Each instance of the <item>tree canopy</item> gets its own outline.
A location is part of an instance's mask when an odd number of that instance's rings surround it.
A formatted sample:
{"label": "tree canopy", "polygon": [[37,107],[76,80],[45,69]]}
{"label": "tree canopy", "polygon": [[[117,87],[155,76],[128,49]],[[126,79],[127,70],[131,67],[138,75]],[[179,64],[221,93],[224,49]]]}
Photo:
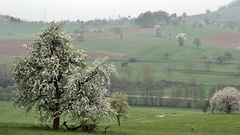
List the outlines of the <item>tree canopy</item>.
{"label": "tree canopy", "polygon": [[[99,114],[110,112],[107,102],[107,92],[109,89],[110,81],[109,77],[114,69],[114,67],[110,65],[104,64],[104,60],[95,60],[93,68],[84,63],[85,57],[86,55],[72,46],[70,38],[65,35],[62,31],[62,27],[58,24],[54,23],[50,23],[48,27],[30,44],[26,46],[28,52],[24,57],[18,58],[13,66],[12,72],[15,83],[15,89],[13,101],[14,105],[28,111],[35,108],[40,120],[44,122],[49,119],[53,119],[53,128],[58,130],[60,123],[60,119],[61,115],[67,114],[67,115],[71,114],[74,119],[83,117],[86,119],[90,119],[90,114],[100,117]],[[100,105],[101,110],[97,110]],[[89,113],[85,111],[88,109]]]}
{"label": "tree canopy", "polygon": [[210,104],[213,110],[212,111],[215,109],[217,109],[221,111],[225,111],[227,113],[231,113],[234,109],[238,109],[240,105],[240,93],[236,88],[232,87],[226,87],[216,92],[212,97],[210,101]]}
{"label": "tree canopy", "polygon": [[148,11],[147,12],[140,14],[136,20],[136,23],[142,26],[143,27],[153,27],[155,25],[163,23],[169,22],[169,14],[167,12],[163,11],[158,11],[154,12]]}

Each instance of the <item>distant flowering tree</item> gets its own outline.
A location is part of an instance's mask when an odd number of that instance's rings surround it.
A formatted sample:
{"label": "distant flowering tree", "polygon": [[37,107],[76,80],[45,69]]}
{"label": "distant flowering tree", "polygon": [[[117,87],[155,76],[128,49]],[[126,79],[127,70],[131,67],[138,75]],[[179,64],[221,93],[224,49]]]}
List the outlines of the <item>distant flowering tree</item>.
{"label": "distant flowering tree", "polygon": [[210,100],[210,105],[212,109],[212,113],[214,109],[217,109],[221,111],[225,111],[226,113],[230,113],[235,109],[239,108],[240,104],[240,93],[236,88],[232,87],[227,87],[223,88],[224,89],[218,91],[214,94]]}
{"label": "distant flowering tree", "polygon": [[176,39],[180,46],[183,46],[184,44],[187,39],[187,34],[185,33],[178,33],[176,37]]}
{"label": "distant flowering tree", "polygon": [[161,37],[162,33],[162,29],[160,25],[156,25],[155,24],[154,29],[155,36],[160,37]]}
{"label": "distant flowering tree", "polygon": [[15,88],[14,97],[12,101],[14,105],[29,111],[34,108],[39,116],[40,120],[44,123],[48,120],[53,120],[53,128],[58,130],[60,123],[60,117],[65,114],[71,114],[73,118],[79,120],[83,118],[88,120],[91,119],[95,119],[99,118],[99,115],[105,114],[109,109],[109,103],[107,103],[107,90],[109,89],[110,81],[109,77],[113,67],[105,64],[104,65],[102,60],[96,60],[94,67],[89,67],[84,63],[85,55],[80,51],[72,46],[69,38],[61,32],[61,26],[55,23],[50,23],[50,25],[40,34],[38,39],[34,40],[31,44],[27,46],[28,54],[22,58],[18,58],[13,67],[12,73],[15,84]]}

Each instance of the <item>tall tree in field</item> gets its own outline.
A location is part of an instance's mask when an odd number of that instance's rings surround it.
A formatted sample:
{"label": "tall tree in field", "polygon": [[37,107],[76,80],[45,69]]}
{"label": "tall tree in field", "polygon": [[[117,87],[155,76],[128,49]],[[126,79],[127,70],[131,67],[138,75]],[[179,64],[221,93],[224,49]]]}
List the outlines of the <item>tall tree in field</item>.
{"label": "tall tree in field", "polygon": [[84,69],[85,65],[82,61],[86,58],[81,52],[74,48],[72,46],[69,38],[64,35],[61,30],[61,26],[55,23],[51,23],[48,28],[47,28],[39,35],[38,39],[34,40],[31,44],[27,46],[28,54],[20,59],[19,57],[13,67],[13,78],[15,82],[15,95],[13,99],[13,103],[18,107],[25,109],[29,111],[34,107],[40,117],[40,120],[45,121],[50,119],[54,120],[53,121],[52,125],[54,129],[58,129],[60,124],[60,118],[64,111],[64,108],[68,102],[62,97],[66,97],[66,85],[68,81],[68,75],[72,74],[73,68],[78,67]]}

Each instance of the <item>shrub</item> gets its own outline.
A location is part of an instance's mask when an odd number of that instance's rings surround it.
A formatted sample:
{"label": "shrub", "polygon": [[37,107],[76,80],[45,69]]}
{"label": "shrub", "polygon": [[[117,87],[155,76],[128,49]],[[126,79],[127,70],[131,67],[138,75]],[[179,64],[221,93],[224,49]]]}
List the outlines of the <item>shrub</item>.
{"label": "shrub", "polygon": [[210,106],[210,101],[208,100],[204,100],[201,105],[201,108],[204,113],[206,113],[208,109]]}
{"label": "shrub", "polygon": [[130,58],[129,57],[128,62],[136,62],[136,58]]}
{"label": "shrub", "polygon": [[222,64],[226,61],[226,57],[224,56],[220,56],[215,59],[217,60],[219,64]]}

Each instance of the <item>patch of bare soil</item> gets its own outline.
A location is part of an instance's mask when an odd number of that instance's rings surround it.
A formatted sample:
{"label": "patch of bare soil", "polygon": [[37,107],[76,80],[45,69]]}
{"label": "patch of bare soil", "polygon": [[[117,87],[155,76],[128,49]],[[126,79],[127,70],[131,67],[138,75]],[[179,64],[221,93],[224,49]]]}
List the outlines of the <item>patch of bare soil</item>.
{"label": "patch of bare soil", "polygon": [[27,44],[31,42],[32,41],[24,40],[0,40],[0,55],[16,56],[20,56],[24,54],[26,51],[26,49],[22,46],[25,44]]}
{"label": "patch of bare soil", "polygon": [[217,33],[208,37],[208,38],[202,40],[203,44],[209,45],[213,45],[219,47],[227,48],[240,49],[240,33],[236,33],[224,32],[220,32],[222,33]]}
{"label": "patch of bare soil", "polygon": [[[21,56],[25,54],[26,52],[26,50],[23,46],[24,44],[28,44],[32,41],[24,40],[0,40],[0,56]],[[122,54],[113,52],[106,52],[100,51],[102,52],[86,52],[87,56],[87,59],[95,59],[99,57],[107,57],[112,60],[125,60],[124,56]]]}

